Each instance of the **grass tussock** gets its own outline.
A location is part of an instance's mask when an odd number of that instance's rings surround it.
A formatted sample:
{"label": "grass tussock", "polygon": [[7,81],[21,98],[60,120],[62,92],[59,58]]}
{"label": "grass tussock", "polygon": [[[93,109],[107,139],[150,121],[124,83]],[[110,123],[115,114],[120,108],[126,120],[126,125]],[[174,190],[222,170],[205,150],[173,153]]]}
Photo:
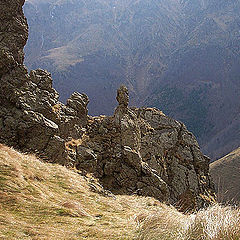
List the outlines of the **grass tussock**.
{"label": "grass tussock", "polygon": [[236,208],[228,206],[229,207],[223,207],[219,205],[215,205],[200,211],[195,214],[191,214],[185,215],[172,208],[163,209],[156,214],[152,215],[148,215],[142,222],[139,222],[139,230],[138,239],[143,240],[203,240],[240,240],[240,210]]}

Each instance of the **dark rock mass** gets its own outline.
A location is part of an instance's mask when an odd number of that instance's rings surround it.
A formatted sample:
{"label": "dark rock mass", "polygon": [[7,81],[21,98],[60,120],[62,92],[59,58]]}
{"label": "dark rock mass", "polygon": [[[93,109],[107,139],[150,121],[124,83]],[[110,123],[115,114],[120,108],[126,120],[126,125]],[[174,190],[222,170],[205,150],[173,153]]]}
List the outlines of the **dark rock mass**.
{"label": "dark rock mass", "polygon": [[24,57],[23,48],[26,43],[28,35],[28,28],[26,20],[23,14],[22,8],[24,1],[13,1],[1,1],[0,6],[1,30],[0,55],[0,76],[1,80],[0,93],[0,141],[9,145],[25,151],[35,151],[44,156],[54,161],[64,164],[68,164],[68,160],[67,153],[65,149],[65,141],[70,135],[75,138],[80,137],[80,133],[79,128],[86,125],[87,121],[87,109],[88,97],[84,94],[74,93],[68,100],[67,106],[58,101],[59,94],[52,87],[52,79],[50,74],[46,71],[40,69],[32,71],[28,74],[26,67],[23,64]]}
{"label": "dark rock mass", "polygon": [[113,116],[106,116],[92,117],[87,115],[87,105],[89,101],[86,95],[75,92],[68,98],[66,106],[57,100],[59,96],[53,87],[51,75],[46,71],[39,69],[28,72],[23,63],[23,48],[27,40],[28,28],[22,10],[23,1],[15,0],[13,1],[1,1],[0,5],[1,31],[0,54],[0,76],[1,80],[0,93],[0,142],[24,151],[36,153],[47,160],[89,172],[99,178],[105,188],[119,194],[137,194],[154,197],[169,204],[173,204],[183,210],[198,209],[214,202],[215,198],[212,182],[209,173],[209,159],[201,153],[198,143],[192,133],[188,132],[184,124],[170,118],[157,109],[151,108],[128,108],[129,97],[127,87],[121,86],[118,90],[117,95],[118,105]]}

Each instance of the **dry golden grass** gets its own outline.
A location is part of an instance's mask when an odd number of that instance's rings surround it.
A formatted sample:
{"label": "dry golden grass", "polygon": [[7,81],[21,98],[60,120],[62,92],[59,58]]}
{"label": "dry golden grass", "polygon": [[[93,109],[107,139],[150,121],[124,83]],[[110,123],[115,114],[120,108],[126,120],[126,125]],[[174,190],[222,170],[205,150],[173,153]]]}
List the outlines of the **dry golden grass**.
{"label": "dry golden grass", "polygon": [[61,110],[61,104],[57,103],[59,104],[55,104],[52,108],[52,110],[53,112],[58,114]]}
{"label": "dry golden grass", "polygon": [[240,240],[240,210],[236,208],[232,207],[222,207],[219,205],[215,205],[200,211],[195,214],[190,214],[186,215],[179,213],[176,209],[167,207],[168,208],[163,209],[156,214],[152,215],[148,215],[139,225],[139,232],[138,239],[143,240]]}
{"label": "dry golden grass", "polygon": [[136,196],[114,195],[105,196],[91,190],[94,185],[101,190],[96,179],[89,176],[83,177],[74,170],[70,170],[56,164],[44,163],[32,155],[25,155],[3,145],[0,145],[0,240],[23,240],[27,239],[36,240],[80,240],[84,239],[115,240],[131,240],[135,239],[144,240],[172,240],[204,240],[240,240],[240,210],[227,207],[221,207],[216,205],[195,214],[184,215],[172,207],[167,206],[154,199]]}
{"label": "dry golden grass", "polygon": [[6,146],[0,145],[0,239],[9,240],[20,239],[18,240],[30,239],[63,240],[88,239],[135,239],[137,222],[133,219],[140,212],[147,214],[152,214],[160,209],[162,205],[154,199],[134,196],[116,196],[109,197],[103,196],[90,190],[90,183],[95,184],[90,177],[84,177],[73,171],[61,166],[42,162],[32,155],[23,155]]}
{"label": "dry golden grass", "polygon": [[71,139],[71,140],[65,143],[65,146],[67,150],[71,150],[78,146],[82,144],[83,140],[81,139]]}

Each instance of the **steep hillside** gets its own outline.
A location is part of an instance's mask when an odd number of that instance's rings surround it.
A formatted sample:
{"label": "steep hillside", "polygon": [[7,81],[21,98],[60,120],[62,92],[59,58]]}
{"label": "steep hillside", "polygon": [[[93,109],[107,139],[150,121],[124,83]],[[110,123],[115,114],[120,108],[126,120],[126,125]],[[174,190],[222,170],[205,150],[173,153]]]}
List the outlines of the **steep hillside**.
{"label": "steep hillside", "polygon": [[[217,205],[212,181],[209,172],[209,158],[202,153],[194,135],[188,131],[184,124],[169,117],[156,108],[129,108],[128,87],[121,85],[117,91],[118,104],[113,116],[90,117],[87,108],[89,100],[87,95],[76,92],[72,93],[65,105],[59,101],[59,94],[52,86],[53,81],[49,72],[40,69],[28,71],[23,63],[24,57],[23,48],[28,38],[28,25],[22,9],[25,0],[0,1],[1,36],[0,45],[0,191],[0,239],[96,239],[177,239],[181,240],[192,239],[239,239],[239,209],[228,207],[221,207]],[[19,153],[6,145],[16,148],[24,152],[37,154],[41,160],[32,155]],[[172,205],[187,214],[179,213]],[[65,1],[58,1],[59,7]],[[68,5],[74,2],[68,1]]]}
{"label": "steep hillside", "polygon": [[46,71],[39,69],[28,72],[23,63],[23,47],[26,42],[28,32],[27,23],[22,10],[23,0],[7,2],[1,2],[1,12],[3,36],[0,46],[1,59],[0,64],[0,142],[26,152],[34,152],[43,159],[52,162],[90,172],[96,176],[105,188],[119,194],[135,194],[154,197],[163,202],[174,205],[183,211],[196,210],[210,205],[215,202],[214,188],[209,173],[209,163],[210,159],[201,152],[197,141],[192,133],[188,131],[184,124],[169,117],[156,108],[129,108],[128,88],[122,85],[117,92],[118,105],[113,116],[104,116],[94,117],[88,116],[87,104],[89,100],[87,95],[74,92],[67,100],[66,105],[58,101],[59,94],[52,86],[53,81],[50,74]]}
{"label": "steep hillside", "polygon": [[[51,71],[56,79],[56,88],[60,91],[63,101],[75,88],[84,91],[92,99],[89,106],[91,114],[109,114],[113,112],[114,104],[111,100],[114,95],[114,91],[120,83],[127,83],[137,103],[147,89],[151,80],[149,70],[159,72],[164,66],[164,61],[158,57],[168,54],[170,48],[176,44],[176,35],[180,34],[182,28],[177,15],[179,6],[175,4],[175,0],[161,2],[154,0],[147,3],[143,1],[101,1],[97,0],[89,1],[73,1],[62,1],[44,2],[27,1],[25,8],[25,13],[29,20],[30,30],[29,44],[26,48],[26,64],[31,68],[42,67]],[[153,35],[154,39],[154,49],[150,48]],[[168,24],[171,23],[171,32]],[[166,18],[163,22],[161,16]],[[45,22],[48,26],[47,30]]]}
{"label": "steep hillside", "polygon": [[75,240],[79,239],[100,240],[129,240],[166,239],[170,240],[204,239],[208,240],[215,239],[239,239],[240,233],[239,225],[240,215],[239,210],[217,206],[212,207],[194,214],[182,214],[172,207],[167,206],[154,199],[146,197],[119,195],[115,195],[104,190],[96,179],[89,175],[83,176],[81,172],[70,170],[55,164],[44,163],[32,155],[24,155],[0,144],[0,238],[6,240],[24,239],[45,240]]}
{"label": "steep hillside", "polygon": [[134,239],[136,232],[137,223],[133,219],[139,214],[151,214],[165,206],[153,199],[134,196],[115,196],[110,193],[103,190],[97,181],[89,176],[83,176],[77,172],[68,170],[64,167],[54,164],[50,164],[44,163],[32,155],[23,155],[5,146],[0,145],[0,207],[1,211],[0,216],[0,238],[5,240],[22,239],[45,239],[58,240],[62,239],[66,240],[81,239]]}
{"label": "steep hillside", "polygon": [[240,180],[240,176],[239,172],[240,168],[240,148],[238,148],[224,157],[211,164],[210,165],[210,172],[214,180],[217,192],[218,199],[220,202],[235,203],[240,204],[240,185],[239,187]]}
{"label": "steep hillside", "polygon": [[205,153],[214,159],[220,157],[239,146],[239,136],[236,132],[239,128],[240,77],[239,16],[240,5],[239,1],[220,1],[199,0],[195,1],[165,0],[161,1],[153,0],[147,1],[143,0],[137,1],[128,0],[112,1],[108,0],[72,1],[43,0],[39,1],[28,0],[25,5],[25,13],[28,19],[30,28],[30,35],[28,44],[26,48],[26,64],[31,68],[41,67],[52,72],[55,80],[55,87],[61,94],[61,100],[65,101],[72,91],[77,90],[85,92],[90,98],[89,110],[91,114],[112,114],[115,104],[113,100],[115,90],[120,83],[124,83],[129,87],[132,104],[158,107],[167,114],[184,122],[187,126],[197,137]]}

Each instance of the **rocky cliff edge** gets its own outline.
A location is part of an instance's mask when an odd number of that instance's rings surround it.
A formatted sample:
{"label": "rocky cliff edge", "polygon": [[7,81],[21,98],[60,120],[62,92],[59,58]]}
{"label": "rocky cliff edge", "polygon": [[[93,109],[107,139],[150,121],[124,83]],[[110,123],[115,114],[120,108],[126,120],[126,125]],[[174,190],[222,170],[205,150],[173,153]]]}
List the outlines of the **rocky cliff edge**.
{"label": "rocky cliff edge", "polygon": [[35,152],[43,159],[79,169],[83,171],[90,172],[99,178],[104,188],[119,194],[135,194],[151,196],[167,203],[173,204],[183,210],[196,209],[206,206],[215,201],[213,186],[209,173],[209,159],[201,153],[199,146],[194,136],[189,132],[183,124],[168,117],[156,108],[128,108],[128,89],[122,85],[117,92],[118,105],[113,116],[109,117],[105,116],[93,117],[87,115],[87,105],[89,101],[87,96],[76,92],[71,95],[64,106],[58,99],[59,95],[52,86],[52,79],[49,73],[40,69],[28,72],[23,63],[24,56],[23,48],[26,43],[28,34],[28,26],[22,11],[24,0],[3,0],[0,4],[0,18],[1,22],[0,31],[0,76],[1,80],[0,93],[0,142],[27,152]]}

